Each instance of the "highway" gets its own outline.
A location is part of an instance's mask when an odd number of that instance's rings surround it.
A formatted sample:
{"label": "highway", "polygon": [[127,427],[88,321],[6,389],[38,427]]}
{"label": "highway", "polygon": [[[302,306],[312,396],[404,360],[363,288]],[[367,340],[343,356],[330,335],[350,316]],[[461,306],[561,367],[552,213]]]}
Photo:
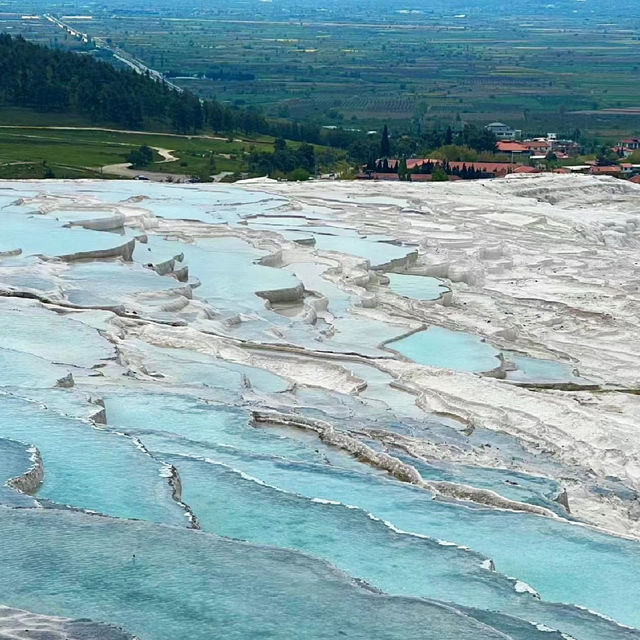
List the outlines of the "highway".
{"label": "highway", "polygon": [[65,23],[51,14],[44,14],[44,18],[69,34],[81,40],[85,43],[93,42],[97,48],[109,51],[114,57],[128,66],[140,74],[148,74],[154,81],[161,82],[180,93],[184,92],[182,88],[166,79],[161,72],[151,68],[146,65],[141,61],[119,47],[108,44],[105,39],[97,37],[92,38],[89,34],[82,32],[70,25]]}

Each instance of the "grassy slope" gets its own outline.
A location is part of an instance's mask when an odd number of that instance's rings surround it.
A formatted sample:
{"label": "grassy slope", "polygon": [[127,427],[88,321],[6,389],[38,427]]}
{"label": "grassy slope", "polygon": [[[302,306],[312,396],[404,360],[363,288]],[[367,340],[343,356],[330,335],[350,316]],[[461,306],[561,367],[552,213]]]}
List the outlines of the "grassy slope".
{"label": "grassy slope", "polygon": [[0,113],[0,124],[4,125],[0,130],[0,177],[42,177],[48,165],[57,177],[94,177],[100,175],[99,168],[106,165],[124,162],[129,151],[143,144],[170,150],[180,161],[155,164],[146,169],[170,173],[199,175],[209,169],[209,153],[214,153],[216,171],[242,171],[245,166],[244,155],[253,151],[272,151],[273,140],[264,136],[251,140],[233,140],[208,138],[193,136],[181,136],[159,133],[68,130],[46,129],[53,126],[90,126],[86,122],[65,114],[41,114],[23,109],[2,109]]}

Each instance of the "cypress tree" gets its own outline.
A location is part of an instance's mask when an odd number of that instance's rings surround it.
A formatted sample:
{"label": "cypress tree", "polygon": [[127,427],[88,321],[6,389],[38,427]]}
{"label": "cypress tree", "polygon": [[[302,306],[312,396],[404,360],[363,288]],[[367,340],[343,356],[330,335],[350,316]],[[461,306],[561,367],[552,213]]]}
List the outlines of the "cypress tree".
{"label": "cypress tree", "polygon": [[398,172],[399,180],[406,181],[408,177],[408,171],[406,162],[406,158],[402,157],[398,162]]}
{"label": "cypress tree", "polygon": [[448,126],[445,135],[445,145],[451,145],[453,141],[453,133],[451,127],[452,126]]}
{"label": "cypress tree", "polygon": [[381,153],[380,154],[382,158],[388,158],[390,155],[390,145],[387,125],[385,123],[383,130],[380,149]]}

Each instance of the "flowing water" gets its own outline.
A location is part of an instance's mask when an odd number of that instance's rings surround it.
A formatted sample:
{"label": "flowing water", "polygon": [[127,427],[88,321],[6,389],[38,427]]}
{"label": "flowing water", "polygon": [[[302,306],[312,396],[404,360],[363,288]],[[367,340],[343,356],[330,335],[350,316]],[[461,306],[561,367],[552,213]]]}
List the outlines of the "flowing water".
{"label": "flowing water", "polygon": [[[407,319],[368,314],[361,304],[363,288],[343,274],[344,255],[379,266],[415,251],[382,235],[363,234],[321,207],[289,211],[287,198],[230,186],[198,187],[127,182],[6,184],[0,190],[0,251],[14,252],[0,257],[0,380],[0,603],[44,613],[118,624],[144,640],[187,638],[375,638],[609,640],[640,638],[640,545],[587,527],[555,500],[573,469],[506,434],[481,428],[469,431],[446,417],[425,414],[383,365],[398,354],[419,364],[479,374],[511,362],[506,383],[579,381],[573,366],[500,350],[477,336],[436,326],[408,334]],[[425,479],[424,487],[398,479],[339,444],[345,437],[411,466]],[[432,303],[450,286],[433,278],[390,273],[390,290],[401,296]],[[265,409],[332,424],[338,439],[321,439],[313,429],[256,421],[252,412]],[[128,263],[120,259],[61,262],[54,256],[113,248],[144,233]],[[440,494],[437,485],[473,488],[516,506],[511,510]],[[64,223],[117,215],[126,216],[120,233],[93,231]],[[6,483],[26,473],[40,459],[45,476],[31,497]],[[629,502],[637,496],[613,478],[592,488]],[[278,292],[284,302],[266,302],[260,291]],[[264,260],[281,248],[279,262]]]}

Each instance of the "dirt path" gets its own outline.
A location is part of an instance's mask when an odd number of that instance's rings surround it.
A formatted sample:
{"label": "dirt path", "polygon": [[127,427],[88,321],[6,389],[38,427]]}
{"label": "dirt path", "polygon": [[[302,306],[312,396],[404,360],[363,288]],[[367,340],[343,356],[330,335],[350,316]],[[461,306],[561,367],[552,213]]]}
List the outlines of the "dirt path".
{"label": "dirt path", "polygon": [[[106,174],[129,178],[133,178],[137,176],[143,176],[151,181],[162,182],[186,182],[191,176],[187,174],[183,174],[155,171],[151,168],[141,169],[133,169],[130,163],[125,162],[107,165],[100,167],[84,167],[88,169]],[[150,132],[97,127],[57,126],[36,126],[0,125],[0,129],[18,129],[62,131],[97,131],[138,135],[166,136],[187,139],[194,139],[192,138],[227,141],[227,137],[200,134],[196,135],[187,135],[159,132]],[[154,166],[177,161],[181,159],[172,154],[175,150],[162,147],[151,146],[163,159],[153,163]],[[232,172],[222,172],[213,177],[216,182]],[[235,137],[234,142],[256,142]],[[103,144],[126,144],[108,141]]]}
{"label": "dirt path", "polygon": [[158,164],[178,161],[180,159],[172,154],[173,150],[168,149],[159,147],[150,147],[153,149],[164,159],[155,163]]}
{"label": "dirt path", "polygon": [[[132,168],[130,163],[125,162],[102,166],[99,171],[106,174],[132,178],[139,176],[143,176],[151,181],[164,182],[170,181],[177,182],[185,182],[191,176],[184,174],[178,174],[156,171],[151,168],[141,169],[136,169]],[[155,166],[177,161],[180,159],[172,154],[173,150],[160,147],[152,146],[151,148],[157,152],[162,158],[162,160],[154,162],[152,166]]]}
{"label": "dirt path", "polygon": [[[190,135],[161,132],[156,132],[133,130],[126,130],[110,128],[98,127],[62,126],[12,125],[0,125],[0,129],[14,129],[49,130],[72,131],[97,131],[138,135],[143,135],[164,136],[187,139],[198,139],[226,141],[230,138],[227,137],[202,134],[194,134]],[[254,143],[257,141],[241,138],[234,138],[233,142]]]}

